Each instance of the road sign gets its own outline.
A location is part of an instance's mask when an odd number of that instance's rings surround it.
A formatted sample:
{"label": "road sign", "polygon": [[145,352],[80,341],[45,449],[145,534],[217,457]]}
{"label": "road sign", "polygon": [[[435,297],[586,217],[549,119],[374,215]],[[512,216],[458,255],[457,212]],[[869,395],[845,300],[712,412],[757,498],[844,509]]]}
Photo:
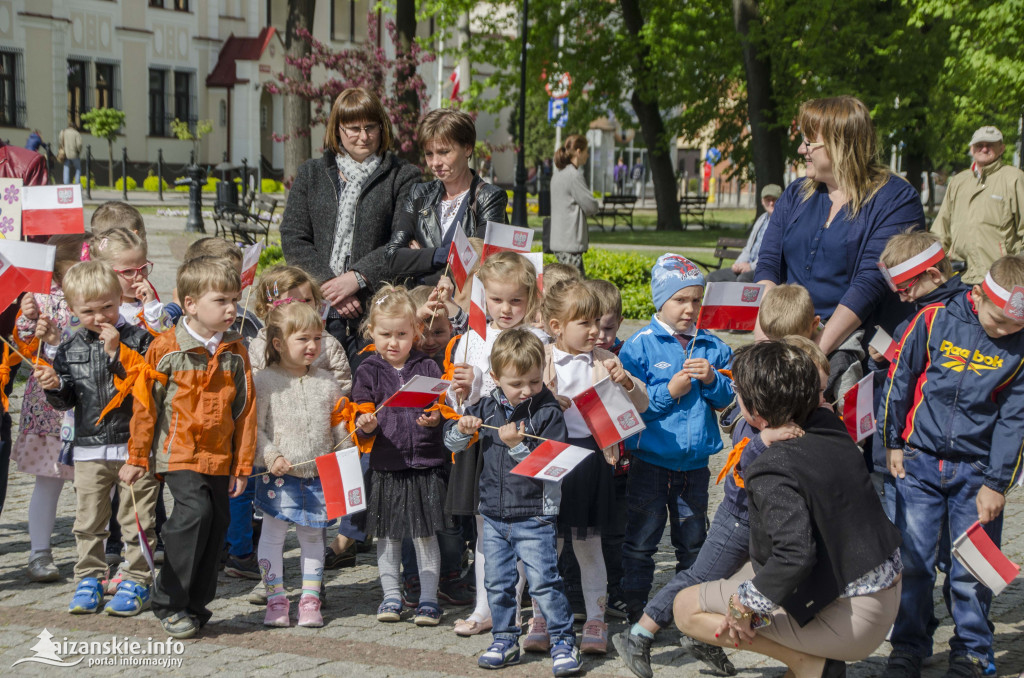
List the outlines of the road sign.
{"label": "road sign", "polygon": [[548,121],[553,123],[557,127],[565,127],[568,119],[568,98],[553,98],[549,100],[548,113]]}
{"label": "road sign", "polygon": [[564,72],[559,75],[549,78],[547,83],[545,84],[545,88],[550,97],[557,99],[564,99],[568,98],[570,89],[572,84],[572,79],[569,73]]}

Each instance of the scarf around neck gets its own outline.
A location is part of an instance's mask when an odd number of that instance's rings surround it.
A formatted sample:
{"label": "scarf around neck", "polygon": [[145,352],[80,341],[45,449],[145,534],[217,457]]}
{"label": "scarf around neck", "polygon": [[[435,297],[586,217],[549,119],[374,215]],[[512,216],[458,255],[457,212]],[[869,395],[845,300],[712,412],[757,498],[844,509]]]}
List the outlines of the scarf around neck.
{"label": "scarf around neck", "polygon": [[364,162],[357,162],[347,154],[341,153],[335,156],[337,168],[343,178],[342,187],[339,197],[335,235],[330,262],[330,267],[335,274],[340,275],[346,272],[351,254],[354,226],[355,210],[363,185],[380,164],[381,156],[372,153]]}

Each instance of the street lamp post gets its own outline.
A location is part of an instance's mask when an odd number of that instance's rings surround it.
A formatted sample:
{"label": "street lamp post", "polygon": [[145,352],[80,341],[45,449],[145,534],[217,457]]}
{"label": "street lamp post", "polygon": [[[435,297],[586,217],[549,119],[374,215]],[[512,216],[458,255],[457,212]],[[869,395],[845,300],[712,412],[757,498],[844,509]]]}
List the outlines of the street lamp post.
{"label": "street lamp post", "polygon": [[512,225],[527,226],[527,208],[526,185],[527,173],[525,161],[525,120],[527,69],[528,11],[528,0],[523,0],[522,21],[522,46],[520,72],[520,85],[518,115],[518,146],[511,221]]}

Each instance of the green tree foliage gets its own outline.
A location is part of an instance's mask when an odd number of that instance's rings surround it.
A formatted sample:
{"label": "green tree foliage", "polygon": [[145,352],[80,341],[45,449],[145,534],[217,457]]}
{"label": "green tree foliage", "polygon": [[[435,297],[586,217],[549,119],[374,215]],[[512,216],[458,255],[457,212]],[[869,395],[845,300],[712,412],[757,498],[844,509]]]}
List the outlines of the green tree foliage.
{"label": "green tree foliage", "polygon": [[194,128],[190,126],[188,122],[175,118],[171,124],[171,129],[176,138],[183,141],[191,141],[193,146],[193,154],[196,161],[199,161],[199,153],[200,143],[203,137],[211,132],[213,128],[212,120],[200,120],[196,122]]}
{"label": "green tree foliage", "polygon": [[112,146],[125,122],[125,113],[117,109],[109,108],[96,108],[82,114],[81,118],[84,129],[92,135],[98,138],[108,140],[108,186],[114,184],[113,173],[113,153]]}

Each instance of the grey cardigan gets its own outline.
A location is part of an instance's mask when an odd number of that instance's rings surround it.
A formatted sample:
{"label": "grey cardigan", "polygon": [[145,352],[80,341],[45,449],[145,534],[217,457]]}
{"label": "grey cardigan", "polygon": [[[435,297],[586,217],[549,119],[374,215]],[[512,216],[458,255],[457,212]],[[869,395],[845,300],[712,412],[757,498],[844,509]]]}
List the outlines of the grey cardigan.
{"label": "grey cardigan", "polygon": [[586,217],[595,215],[599,210],[599,204],[586,184],[582,173],[570,162],[561,170],[556,169],[551,182],[551,224],[550,247],[553,252],[580,253],[586,252],[589,246],[589,236]]}
{"label": "grey cardigan", "polygon": [[[333,151],[327,150],[322,157],[306,161],[300,167],[289,194],[280,228],[283,253],[288,264],[301,267],[321,283],[337,277],[329,265],[335,234],[341,182]],[[388,280],[388,270],[385,259],[385,247],[391,238],[393,221],[398,206],[404,202],[409,191],[421,178],[420,169],[386,151],[377,168],[363,186],[356,209],[354,233],[348,268],[361,274],[371,288],[359,295],[364,303],[375,286]]]}

